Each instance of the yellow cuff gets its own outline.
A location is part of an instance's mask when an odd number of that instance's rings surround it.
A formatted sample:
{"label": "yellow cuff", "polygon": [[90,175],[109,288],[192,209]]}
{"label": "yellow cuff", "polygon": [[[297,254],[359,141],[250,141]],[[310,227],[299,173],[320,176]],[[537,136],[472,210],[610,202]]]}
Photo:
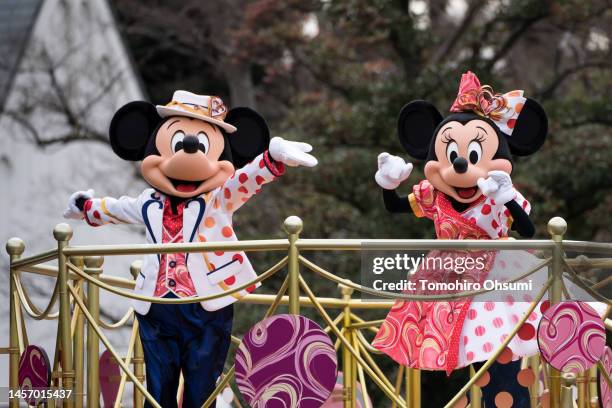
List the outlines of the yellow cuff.
{"label": "yellow cuff", "polygon": [[413,192],[408,197],[409,202],[412,210],[415,216],[420,218],[424,216],[424,214],[416,201],[416,199]]}

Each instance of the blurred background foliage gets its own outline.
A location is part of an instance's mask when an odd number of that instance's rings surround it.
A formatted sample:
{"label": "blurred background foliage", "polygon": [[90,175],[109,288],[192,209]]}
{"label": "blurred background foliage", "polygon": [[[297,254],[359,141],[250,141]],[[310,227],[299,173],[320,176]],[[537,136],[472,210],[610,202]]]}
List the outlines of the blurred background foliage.
{"label": "blurred background foliage", "polygon": [[[241,239],[283,236],[280,225],[285,216],[296,214],[304,219],[304,237],[331,238],[433,238],[433,224],[410,216],[386,214],[375,179],[376,157],[382,150],[404,156],[395,133],[396,116],[403,105],[416,98],[431,101],[445,114],[455,96],[461,73],[471,70],[500,93],[520,88],[544,105],[550,120],[549,138],[540,153],[516,161],[513,179],[519,190],[531,201],[538,237],[546,237],[546,222],[557,214],[569,221],[568,238],[612,242],[612,148],[612,88],[610,42],[612,11],[611,1],[473,0],[394,1],[388,0],[296,0],[162,1],[114,0],[120,26],[151,101],[166,104],[176,88],[220,96],[231,106],[252,105],[268,119],[273,135],[311,143],[321,164],[314,169],[292,169],[278,182],[270,186],[236,215],[237,230]],[[439,387],[446,375],[438,373],[424,375],[425,406],[438,407],[444,404],[467,373],[459,372],[449,379],[451,387]],[[359,280],[359,256],[315,253],[307,256],[341,276]],[[238,305],[236,326],[239,333],[259,318]],[[338,290],[327,282],[309,279],[319,296],[338,296]],[[407,193],[423,176],[419,164],[401,190]],[[261,269],[279,255],[267,254],[254,256]],[[391,360],[381,357],[381,364],[392,373]],[[267,288],[279,287],[277,281],[269,283]]]}

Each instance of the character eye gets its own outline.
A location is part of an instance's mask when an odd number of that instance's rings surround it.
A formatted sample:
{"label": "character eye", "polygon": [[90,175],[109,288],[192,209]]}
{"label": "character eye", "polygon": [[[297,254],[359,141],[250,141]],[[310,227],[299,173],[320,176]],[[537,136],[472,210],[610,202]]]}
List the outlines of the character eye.
{"label": "character eye", "polygon": [[204,153],[206,153],[209,149],[209,140],[207,136],[204,132],[200,132],[197,134],[198,144],[199,142],[198,148]]}
{"label": "character eye", "polygon": [[458,146],[456,142],[452,141],[447,144],[446,153],[447,158],[451,165],[458,156]]}
{"label": "character eye", "polygon": [[185,136],[184,132],[179,130],[179,131],[175,132],[171,140],[171,145],[173,153],[175,153],[180,150],[183,149],[183,141]]}
{"label": "character eye", "polygon": [[477,141],[472,141],[468,146],[468,155],[470,163],[474,164],[478,163],[480,159],[482,156],[482,149],[481,144]]}

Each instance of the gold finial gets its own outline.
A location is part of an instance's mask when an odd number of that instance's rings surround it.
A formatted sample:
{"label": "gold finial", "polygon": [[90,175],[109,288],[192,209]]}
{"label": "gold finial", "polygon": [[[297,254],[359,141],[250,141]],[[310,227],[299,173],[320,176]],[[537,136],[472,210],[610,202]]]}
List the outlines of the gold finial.
{"label": "gold finial", "polygon": [[141,260],[136,260],[132,262],[130,266],[130,272],[132,275],[134,279],[136,279],[141,271],[142,267],[142,263],[143,264]]}
{"label": "gold finial", "polygon": [[6,244],[6,250],[9,255],[14,256],[18,256],[22,255],[25,249],[25,244],[23,240],[19,238],[15,237],[13,237],[8,240]]}
{"label": "gold finial", "polygon": [[563,385],[567,387],[570,387],[576,384],[576,380],[577,380],[576,374],[575,374],[571,372],[565,372],[567,373],[562,373],[561,377],[563,381]]}
{"label": "gold finial", "polygon": [[288,234],[298,234],[302,231],[303,225],[302,219],[296,216],[290,216],[285,219],[285,220],[283,224],[284,231]]}
{"label": "gold finial", "polygon": [[567,223],[563,218],[559,217],[553,217],[553,218],[549,220],[547,227],[549,234],[554,235],[560,236],[564,235],[567,230]]}
{"label": "gold finial", "polygon": [[101,268],[105,259],[101,256],[86,256],[84,260],[85,264],[85,266],[89,269],[94,269]]}
{"label": "gold finial", "polygon": [[53,235],[56,240],[59,241],[67,241],[71,239],[73,234],[73,232],[72,228],[69,224],[65,223],[59,223],[61,224],[57,224],[53,231]]}
{"label": "gold finial", "polygon": [[339,289],[344,298],[351,297],[354,292],[354,290],[353,288],[348,286],[341,283],[339,283],[338,286]]}
{"label": "gold finial", "polygon": [[82,256],[72,256],[68,258],[72,264],[78,267],[82,267],[84,264],[84,257]]}

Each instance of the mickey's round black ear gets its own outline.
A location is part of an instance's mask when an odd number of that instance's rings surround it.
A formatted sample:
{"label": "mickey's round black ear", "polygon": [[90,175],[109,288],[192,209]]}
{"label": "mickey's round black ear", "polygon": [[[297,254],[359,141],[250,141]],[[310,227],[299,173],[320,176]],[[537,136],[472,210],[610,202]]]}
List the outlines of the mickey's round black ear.
{"label": "mickey's round black ear", "polygon": [[147,143],[153,132],[157,127],[162,119],[158,114],[154,105],[148,102],[142,101],[135,101],[126,104],[116,112],[111,121],[109,132],[111,146],[114,152],[124,160],[135,161],[143,160]]}
{"label": "mickey's round black ear", "polygon": [[412,157],[422,160],[426,159],[432,137],[434,137],[434,131],[443,118],[433,104],[422,100],[416,100],[405,105],[400,112],[398,120],[398,134],[401,144],[404,148]]}
{"label": "mickey's round black ear", "polygon": [[234,133],[225,133],[230,144],[232,155],[232,162],[236,168],[241,168],[267,149],[269,145],[270,137],[269,129],[265,120],[261,115],[252,109],[245,107],[238,107],[230,110],[225,118],[225,122],[229,123],[238,128]]}
{"label": "mickey's round black ear", "polygon": [[534,153],[543,145],[548,131],[548,122],[546,114],[543,108],[537,102],[532,99],[526,99],[523,107],[520,112],[511,136],[506,137],[512,154],[519,156],[526,156]]}

